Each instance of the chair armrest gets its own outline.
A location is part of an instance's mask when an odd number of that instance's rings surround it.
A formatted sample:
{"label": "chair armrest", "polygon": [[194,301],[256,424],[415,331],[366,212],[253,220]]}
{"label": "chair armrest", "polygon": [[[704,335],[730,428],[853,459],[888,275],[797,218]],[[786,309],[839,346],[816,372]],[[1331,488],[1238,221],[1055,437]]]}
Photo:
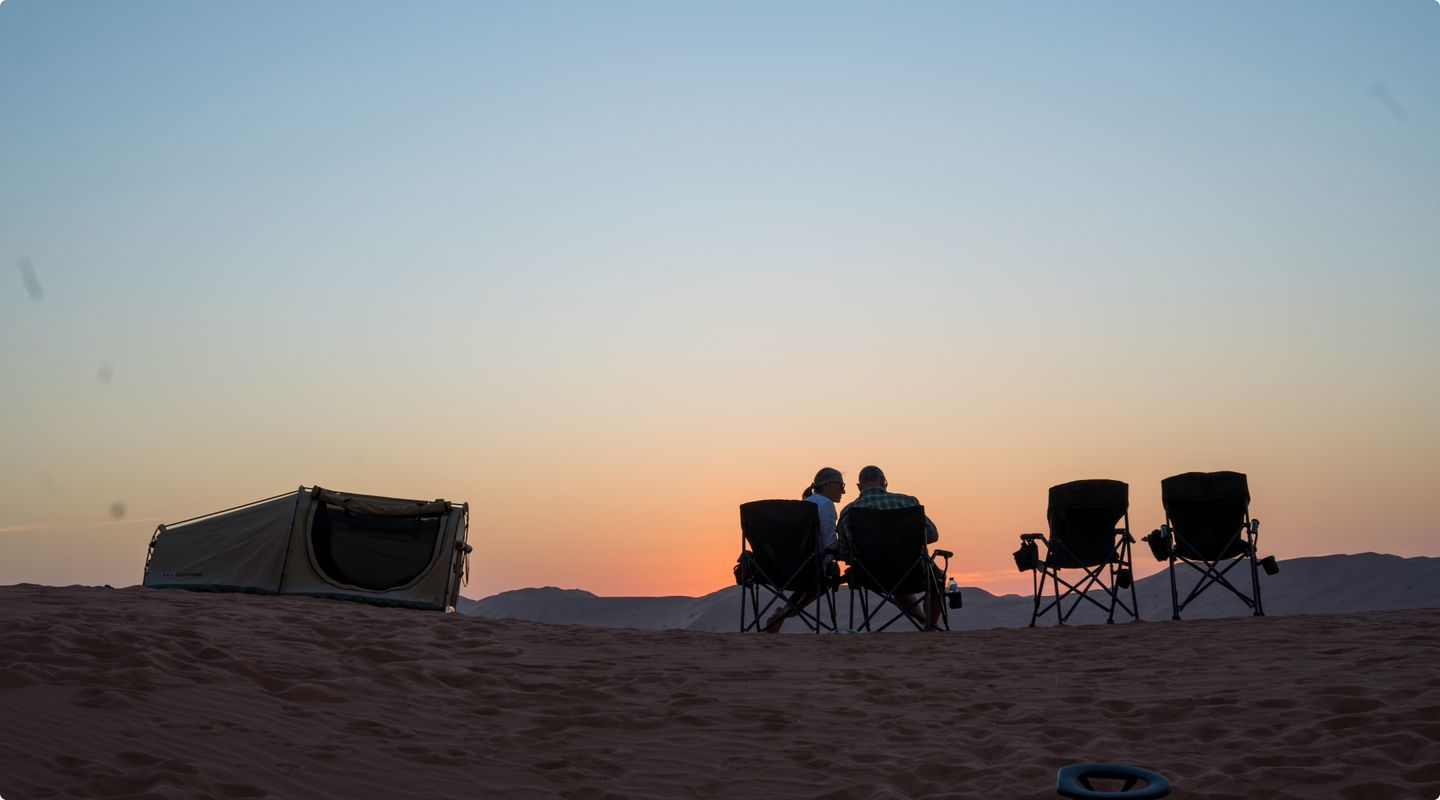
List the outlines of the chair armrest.
{"label": "chair armrest", "polygon": [[1020,539],[1027,542],[1037,540],[1045,541],[1044,535],[1040,533],[1027,533],[1020,535]]}
{"label": "chair armrest", "polygon": [[949,559],[954,557],[954,553],[950,551],[942,549],[936,549],[932,551],[932,557],[942,557],[948,560]]}

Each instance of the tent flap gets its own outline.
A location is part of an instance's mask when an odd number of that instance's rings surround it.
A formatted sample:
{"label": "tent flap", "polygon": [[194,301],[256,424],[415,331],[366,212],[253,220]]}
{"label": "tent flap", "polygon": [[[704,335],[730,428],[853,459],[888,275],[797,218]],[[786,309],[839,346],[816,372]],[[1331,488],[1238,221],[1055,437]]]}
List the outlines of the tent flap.
{"label": "tent flap", "polygon": [[328,490],[317,487],[311,491],[314,498],[330,505],[340,506],[348,511],[376,516],[394,516],[407,517],[411,516],[443,514],[451,509],[451,504],[444,500],[427,501],[398,499],[364,495],[350,494]]}

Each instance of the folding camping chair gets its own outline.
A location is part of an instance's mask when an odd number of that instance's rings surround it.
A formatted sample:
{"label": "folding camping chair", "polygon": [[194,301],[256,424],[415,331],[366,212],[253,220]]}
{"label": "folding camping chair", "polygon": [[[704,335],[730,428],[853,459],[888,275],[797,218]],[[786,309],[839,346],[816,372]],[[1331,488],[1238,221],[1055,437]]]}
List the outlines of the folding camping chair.
{"label": "folding camping chair", "polygon": [[[1279,568],[1274,556],[1257,559],[1259,519],[1250,518],[1248,482],[1245,474],[1229,471],[1210,473],[1194,472],[1177,475],[1162,480],[1162,499],[1167,523],[1144,538],[1157,561],[1168,561],[1172,594],[1172,619],[1180,620],[1180,612],[1206,589],[1217,584],[1227,588],[1259,616],[1264,616],[1258,572],[1262,567],[1268,575],[1278,574]],[[1183,601],[1179,599],[1176,576],[1177,560],[1196,570],[1200,576]],[[1251,580],[1251,592],[1247,595],[1226,577],[1230,570],[1248,561]]]}
{"label": "folding camping chair", "polygon": [[[742,633],[762,630],[767,613],[779,602],[792,611],[815,633],[836,628],[835,591],[838,585],[838,570],[833,561],[834,550],[820,550],[818,507],[814,503],[798,500],[763,500],[742,504],[740,508],[742,550],[735,568],[736,583],[742,588],[740,629]],[[814,614],[798,602],[808,595],[814,596],[816,604]],[[761,588],[773,595],[762,607]],[[822,611],[828,607],[829,623],[823,620]]]}
{"label": "folding camping chair", "polygon": [[[1087,601],[1107,612],[1107,623],[1113,623],[1117,607],[1134,619],[1139,619],[1131,558],[1131,544],[1135,541],[1128,529],[1128,485],[1119,481],[1102,479],[1074,481],[1050,487],[1047,514],[1051,536],[1032,532],[1020,535],[1022,546],[1014,555],[1019,571],[1032,571],[1034,598],[1030,627],[1034,626],[1039,617],[1054,608],[1058,624],[1064,624],[1082,603]],[[1061,570],[1081,569],[1084,575],[1072,583],[1062,576]],[[1055,596],[1047,605],[1041,606],[1048,579]],[[1089,593],[1096,588],[1110,598],[1107,605]],[[1120,595],[1127,588],[1132,598],[1127,605]],[[1074,599],[1066,610],[1063,602],[1073,595]],[[1045,544],[1046,552],[1040,556],[1039,544]]]}
{"label": "folding camping chair", "polygon": [[[862,619],[858,630],[871,631],[873,623],[887,605],[896,608],[896,615],[873,630],[882,631],[901,618],[908,619],[918,630],[928,630],[934,603],[939,603],[940,625],[949,631],[947,603],[942,595],[952,552],[940,549],[929,552],[923,506],[896,509],[851,508],[848,512],[849,543],[848,566],[843,578],[851,590],[849,618],[850,629],[856,629],[854,612],[857,594],[861,605]],[[920,599],[902,601],[899,595],[920,595]],[[872,609],[869,599],[871,592],[879,598]],[[916,619],[913,614],[918,611],[923,613],[925,622]],[[936,558],[943,559],[943,565],[935,562]]]}

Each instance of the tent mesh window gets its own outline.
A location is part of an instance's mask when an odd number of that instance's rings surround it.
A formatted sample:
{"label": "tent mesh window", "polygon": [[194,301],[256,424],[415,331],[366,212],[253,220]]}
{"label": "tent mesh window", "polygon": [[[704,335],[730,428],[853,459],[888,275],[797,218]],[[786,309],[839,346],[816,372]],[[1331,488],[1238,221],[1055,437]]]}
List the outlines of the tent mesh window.
{"label": "tent mesh window", "polygon": [[431,563],[443,520],[443,516],[394,517],[352,513],[340,507],[321,503],[317,509],[311,533],[313,549],[321,571],[333,582],[375,591],[384,591],[404,586],[414,581]]}

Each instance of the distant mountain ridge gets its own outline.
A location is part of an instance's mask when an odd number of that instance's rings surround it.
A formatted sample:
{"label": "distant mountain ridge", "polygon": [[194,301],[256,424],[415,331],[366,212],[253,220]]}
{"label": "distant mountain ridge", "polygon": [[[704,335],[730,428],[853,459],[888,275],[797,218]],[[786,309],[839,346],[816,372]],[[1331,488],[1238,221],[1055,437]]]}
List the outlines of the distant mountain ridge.
{"label": "distant mountain ridge", "polygon": [[[1368,553],[1297,558],[1281,561],[1278,576],[1261,575],[1262,599],[1267,615],[1278,615],[1440,607],[1440,559]],[[466,615],[598,627],[731,632],[738,630],[740,591],[732,585],[700,597],[602,597],[584,590],[547,587],[508,591],[478,600],[461,598],[458,611]],[[964,587],[964,609],[951,612],[951,629],[965,630],[1027,626],[1033,602],[1031,595],[995,595],[975,587]],[[1164,570],[1135,582],[1141,616],[1145,620],[1170,620],[1170,581]],[[1212,587],[1182,613],[1188,619],[1249,615],[1251,611],[1223,587]],[[1070,622],[1103,623],[1104,613],[1086,602]],[[1200,573],[1182,566],[1177,576],[1182,599]],[[843,587],[837,597],[837,618],[842,628],[847,624],[848,590]],[[1243,590],[1249,590],[1248,567],[1241,565],[1227,575]],[[794,619],[786,627],[787,632],[802,629]],[[1037,624],[1053,624],[1053,613]]]}

